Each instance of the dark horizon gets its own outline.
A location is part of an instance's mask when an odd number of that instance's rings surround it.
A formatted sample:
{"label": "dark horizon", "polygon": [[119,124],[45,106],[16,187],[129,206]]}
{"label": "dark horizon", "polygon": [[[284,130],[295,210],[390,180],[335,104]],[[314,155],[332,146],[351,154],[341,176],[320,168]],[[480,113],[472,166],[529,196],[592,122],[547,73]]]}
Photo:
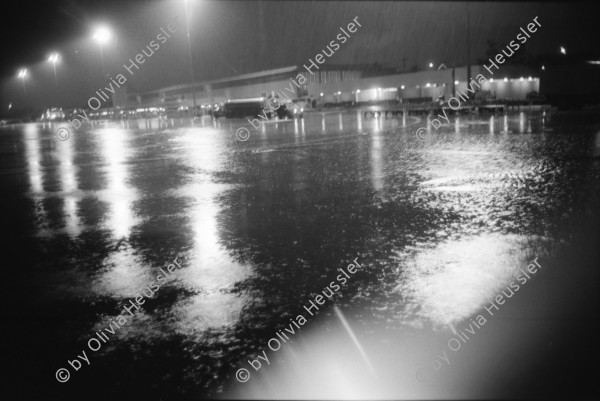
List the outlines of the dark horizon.
{"label": "dark horizon", "polygon": [[[190,1],[190,21],[195,81],[216,79],[304,63],[325,47],[340,25],[357,15],[368,29],[352,38],[352,42],[326,62],[333,64],[375,64],[398,69],[423,69],[427,63],[466,65],[466,3],[462,2],[252,2],[238,2]],[[24,104],[22,82],[15,76],[20,67],[28,68],[26,106],[36,108],[57,104],[73,107],[86,101],[103,84],[98,45],[90,39],[93,26],[101,22],[114,29],[114,39],[103,49],[104,61],[108,72],[115,74],[151,40],[169,20],[180,15],[183,27],[127,83],[128,91],[137,93],[189,82],[189,69],[185,28],[184,1],[159,1],[144,3],[140,10],[140,2],[57,1],[44,3],[33,13],[22,4],[12,14],[18,24],[38,28],[28,32],[16,43],[8,43],[8,62],[2,65],[3,87],[2,108],[10,101],[19,106]],[[526,50],[533,56],[557,53],[560,46],[565,46],[571,54],[589,51],[584,42],[597,28],[585,2],[579,7],[570,7],[571,3],[469,3],[471,38],[471,65],[485,58],[489,40],[502,44],[512,39],[520,27],[537,15],[543,26],[535,39],[529,42]],[[46,58],[51,51],[58,51],[63,58],[57,66],[58,88],[55,84],[52,69]],[[3,26],[5,37],[10,37],[10,31]]]}

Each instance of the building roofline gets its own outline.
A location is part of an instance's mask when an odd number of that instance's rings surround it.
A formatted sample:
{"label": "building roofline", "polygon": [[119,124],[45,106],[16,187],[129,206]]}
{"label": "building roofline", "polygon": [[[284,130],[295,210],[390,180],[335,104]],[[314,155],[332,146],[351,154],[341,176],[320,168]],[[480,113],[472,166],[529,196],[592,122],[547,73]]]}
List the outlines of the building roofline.
{"label": "building roofline", "polygon": [[[194,81],[193,86],[235,81],[254,78],[271,75],[279,74],[289,72],[293,72],[297,70],[299,66],[289,66],[280,68],[238,75],[223,78],[201,81]],[[168,91],[189,88],[193,84],[188,83],[186,84],[180,84],[142,92],[134,93],[141,95],[149,93],[154,93],[158,91]]]}
{"label": "building roofline", "polygon": [[[199,81],[195,81],[193,84],[189,83],[174,85],[141,92],[133,92],[129,94],[143,95],[151,93],[155,93],[159,91],[168,91],[188,88],[193,85],[194,86],[222,83],[223,82],[232,82],[240,80],[249,79],[272,75],[297,72],[297,71],[304,72],[305,70],[302,65],[293,65],[279,68],[238,75],[211,80]],[[328,70],[343,69],[345,70],[374,68],[372,64],[322,64],[319,69]]]}

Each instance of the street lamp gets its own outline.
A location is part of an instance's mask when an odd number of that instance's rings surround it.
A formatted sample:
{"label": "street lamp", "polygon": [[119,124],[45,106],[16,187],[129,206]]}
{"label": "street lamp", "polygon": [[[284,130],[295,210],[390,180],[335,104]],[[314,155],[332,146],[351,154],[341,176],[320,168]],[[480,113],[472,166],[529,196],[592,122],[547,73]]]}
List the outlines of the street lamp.
{"label": "street lamp", "polygon": [[566,55],[566,48],[562,46],[560,48],[560,53],[564,55]]}
{"label": "street lamp", "polygon": [[18,71],[18,79],[19,77],[22,81],[23,88],[24,92],[24,95],[26,95],[25,78],[28,74],[28,70],[24,68]]}
{"label": "street lamp", "polygon": [[56,87],[58,87],[57,76],[56,65],[57,61],[58,63],[59,57],[58,53],[53,53],[49,56],[48,60],[51,64],[52,62],[54,72],[55,80]]}
{"label": "street lamp", "polygon": [[105,71],[104,66],[103,53],[102,46],[110,40],[112,36],[112,34],[109,28],[105,26],[100,26],[94,31],[93,39],[97,41],[99,45],[100,51],[102,70],[103,76]]}
{"label": "street lamp", "polygon": [[191,85],[190,83],[192,93],[193,103],[193,116],[196,117],[196,101],[194,83],[194,78],[192,58],[192,51],[190,33],[189,14],[188,10],[189,0],[184,0],[185,6],[186,29],[188,49],[189,62]]}
{"label": "street lamp", "polygon": [[431,61],[429,64],[429,68],[433,68],[434,66],[434,65]]}

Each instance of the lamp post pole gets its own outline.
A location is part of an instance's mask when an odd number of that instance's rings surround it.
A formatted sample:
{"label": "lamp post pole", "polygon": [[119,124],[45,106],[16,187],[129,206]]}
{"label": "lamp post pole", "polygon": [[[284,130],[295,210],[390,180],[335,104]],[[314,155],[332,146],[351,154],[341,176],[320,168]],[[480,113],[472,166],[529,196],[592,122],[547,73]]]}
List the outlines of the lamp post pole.
{"label": "lamp post pole", "polygon": [[469,19],[469,15],[468,2],[466,2],[466,18],[467,48],[467,86],[471,80],[471,72],[470,53],[470,34]]}
{"label": "lamp post pole", "polygon": [[188,52],[190,75],[190,80],[191,78],[190,87],[192,92],[193,106],[193,117],[197,116],[196,115],[196,101],[194,83],[194,77],[192,57],[192,51],[190,33],[189,15],[188,6],[189,0],[185,0],[185,6],[186,26],[187,36]]}

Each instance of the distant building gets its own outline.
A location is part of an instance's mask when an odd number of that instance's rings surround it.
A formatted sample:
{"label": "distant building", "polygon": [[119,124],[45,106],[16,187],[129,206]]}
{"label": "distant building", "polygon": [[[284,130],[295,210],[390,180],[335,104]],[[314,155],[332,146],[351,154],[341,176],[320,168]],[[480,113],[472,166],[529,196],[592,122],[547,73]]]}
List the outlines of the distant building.
{"label": "distant building", "polygon": [[[349,102],[368,102],[401,99],[436,99],[443,96],[447,99],[453,96],[454,91],[466,92],[467,67],[457,67],[453,73],[452,68],[401,73],[375,65],[323,65],[311,75],[303,66],[293,66],[195,83],[194,87],[197,107],[205,107],[212,104],[223,103],[230,99],[252,98],[273,92],[284,92],[291,98],[314,99],[319,104]],[[525,99],[529,92],[539,92],[540,82],[534,71],[526,67],[512,66],[504,66],[492,75],[481,65],[473,65],[471,69],[472,79],[481,74],[488,79],[480,89],[490,96],[499,99]],[[141,93],[131,93],[121,97],[114,102],[117,107],[163,107],[167,109],[189,108],[193,105],[191,84],[183,84]],[[300,72],[307,80],[301,85],[296,85]]]}
{"label": "distant building", "polygon": [[[366,102],[399,99],[426,99],[435,100],[442,96],[447,100],[457,92],[467,92],[467,67],[456,67],[453,74],[452,68],[441,70],[431,70],[366,77],[362,77],[358,80],[349,82],[326,83],[308,87],[309,94],[322,98],[322,103],[331,103],[352,101],[357,102]],[[522,100],[531,92],[539,92],[539,76],[531,69],[525,67],[507,66],[492,75],[481,65],[472,65],[471,70],[471,78],[475,79],[480,74],[487,78],[480,88],[476,88],[492,98]]]}

